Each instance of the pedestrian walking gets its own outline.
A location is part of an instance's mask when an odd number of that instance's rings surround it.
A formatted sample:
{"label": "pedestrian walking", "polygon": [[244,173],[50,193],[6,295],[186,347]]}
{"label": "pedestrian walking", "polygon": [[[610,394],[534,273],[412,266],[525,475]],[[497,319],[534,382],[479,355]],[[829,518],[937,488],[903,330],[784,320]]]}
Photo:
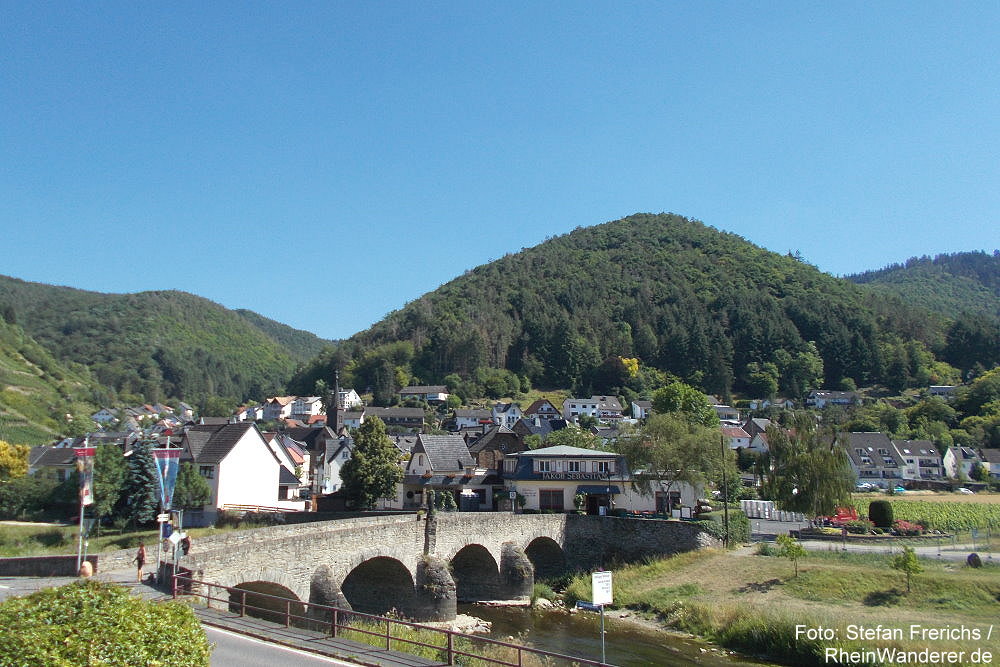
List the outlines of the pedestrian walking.
{"label": "pedestrian walking", "polygon": [[140,542],[135,558],[133,560],[137,565],[137,581],[141,582],[143,573],[143,569],[146,559],[146,551],[144,543]]}

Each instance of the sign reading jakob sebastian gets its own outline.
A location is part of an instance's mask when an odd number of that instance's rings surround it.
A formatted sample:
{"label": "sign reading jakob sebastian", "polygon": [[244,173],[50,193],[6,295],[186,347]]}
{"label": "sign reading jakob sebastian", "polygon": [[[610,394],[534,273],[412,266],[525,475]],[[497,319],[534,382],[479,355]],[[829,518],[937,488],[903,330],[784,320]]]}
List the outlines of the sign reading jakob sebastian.
{"label": "sign reading jakob sebastian", "polygon": [[610,480],[611,476],[610,473],[604,472],[542,472],[540,477],[544,480]]}

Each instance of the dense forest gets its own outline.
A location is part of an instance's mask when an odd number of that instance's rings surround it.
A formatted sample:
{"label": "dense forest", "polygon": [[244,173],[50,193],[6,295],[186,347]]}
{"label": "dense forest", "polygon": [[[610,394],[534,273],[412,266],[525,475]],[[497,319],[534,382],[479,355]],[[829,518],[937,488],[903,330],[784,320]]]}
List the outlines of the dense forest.
{"label": "dense forest", "polygon": [[132,294],[105,294],[23,281],[0,276],[0,314],[6,323],[19,325],[30,337],[62,363],[74,363],[86,366],[94,379],[117,394],[123,402],[152,401],[181,398],[195,404],[206,396],[227,397],[234,402],[283,392],[296,364],[320,351],[325,341],[252,313],[232,311],[203,298],[177,291],[161,291]]}
{"label": "dense forest", "polygon": [[317,380],[328,380],[335,366],[358,390],[372,389],[378,402],[387,402],[402,383],[446,383],[491,393],[526,385],[567,387],[580,394],[644,389],[643,380],[650,373],[681,378],[711,393],[727,396],[734,391],[799,395],[818,384],[831,388],[883,384],[893,389],[955,381],[968,369],[996,365],[996,327],[986,322],[956,333],[957,321],[904,299],[827,275],[797,258],[766,251],[740,237],[673,214],[641,214],[576,231],[474,269],[411,303],[297,370],[290,391],[311,392]]}
{"label": "dense forest", "polygon": [[898,296],[907,301],[952,318],[972,314],[1000,320],[1000,249],[992,252],[968,252],[911,258],[902,264],[893,264],[881,269],[848,276],[848,280],[882,292]]}

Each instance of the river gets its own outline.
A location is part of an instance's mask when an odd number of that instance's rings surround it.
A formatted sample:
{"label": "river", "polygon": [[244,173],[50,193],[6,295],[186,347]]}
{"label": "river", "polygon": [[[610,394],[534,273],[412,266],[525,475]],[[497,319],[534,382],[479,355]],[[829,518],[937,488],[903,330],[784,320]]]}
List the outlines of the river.
{"label": "river", "polygon": [[[503,640],[514,637],[516,641],[544,650],[596,660],[601,659],[600,626],[600,614],[591,612],[578,612],[570,614],[560,610],[534,610],[523,607],[497,607],[472,604],[459,604],[458,612],[492,622],[491,638]],[[623,667],[647,667],[651,665],[697,665],[715,667],[760,666],[766,664],[741,656],[731,656],[707,643],[661,630],[657,630],[626,620],[611,618],[609,613],[605,618],[606,642],[606,662]]]}

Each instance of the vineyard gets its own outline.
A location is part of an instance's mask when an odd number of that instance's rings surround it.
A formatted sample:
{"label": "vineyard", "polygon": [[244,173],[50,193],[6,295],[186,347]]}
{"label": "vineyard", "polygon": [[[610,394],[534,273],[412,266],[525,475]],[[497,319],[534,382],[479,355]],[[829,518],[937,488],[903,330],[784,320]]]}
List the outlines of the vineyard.
{"label": "vineyard", "polygon": [[[1000,504],[988,503],[941,501],[935,502],[879,496],[878,499],[888,500],[892,505],[894,519],[900,519],[921,524],[928,530],[951,531],[990,527],[1000,529]],[[860,515],[868,515],[868,504],[875,498],[854,498],[853,503]]]}

